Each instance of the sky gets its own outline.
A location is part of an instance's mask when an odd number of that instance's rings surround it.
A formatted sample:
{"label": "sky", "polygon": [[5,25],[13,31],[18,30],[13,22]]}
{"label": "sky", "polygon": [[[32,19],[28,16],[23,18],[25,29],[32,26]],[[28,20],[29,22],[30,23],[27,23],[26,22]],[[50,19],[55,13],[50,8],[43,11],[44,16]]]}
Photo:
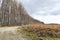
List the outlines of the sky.
{"label": "sky", "polygon": [[60,24],[60,0],[20,0],[20,1],[23,5],[29,14],[31,16],[36,19],[40,21],[43,21],[45,23],[56,23]]}

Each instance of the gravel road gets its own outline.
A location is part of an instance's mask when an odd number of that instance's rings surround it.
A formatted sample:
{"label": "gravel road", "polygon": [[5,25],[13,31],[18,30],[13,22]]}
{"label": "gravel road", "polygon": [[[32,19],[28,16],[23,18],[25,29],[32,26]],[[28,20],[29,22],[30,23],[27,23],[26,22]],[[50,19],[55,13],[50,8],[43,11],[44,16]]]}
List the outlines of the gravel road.
{"label": "gravel road", "polygon": [[0,40],[29,40],[29,38],[28,38],[22,34],[17,32],[17,28],[20,26],[15,26],[17,27],[0,27]]}

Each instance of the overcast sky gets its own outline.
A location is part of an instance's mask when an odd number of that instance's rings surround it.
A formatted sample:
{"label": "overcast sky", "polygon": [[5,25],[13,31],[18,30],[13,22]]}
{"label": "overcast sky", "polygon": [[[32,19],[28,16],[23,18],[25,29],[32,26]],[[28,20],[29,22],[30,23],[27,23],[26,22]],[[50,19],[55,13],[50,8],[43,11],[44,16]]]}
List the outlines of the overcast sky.
{"label": "overcast sky", "polygon": [[24,6],[25,8],[28,12],[33,18],[37,19],[46,23],[59,23],[60,25],[60,0],[20,0]]}

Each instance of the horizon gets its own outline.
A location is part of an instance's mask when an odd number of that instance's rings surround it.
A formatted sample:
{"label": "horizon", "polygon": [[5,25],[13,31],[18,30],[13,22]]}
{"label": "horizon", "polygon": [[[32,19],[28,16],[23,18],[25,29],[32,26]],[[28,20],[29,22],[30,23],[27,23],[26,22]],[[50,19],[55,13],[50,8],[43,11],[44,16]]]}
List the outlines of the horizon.
{"label": "horizon", "polygon": [[27,11],[29,15],[36,19],[45,23],[46,24],[53,23],[60,24],[60,0],[44,0],[46,1],[42,0],[32,0],[34,1],[30,0],[20,0],[18,1],[22,1],[21,2]]}

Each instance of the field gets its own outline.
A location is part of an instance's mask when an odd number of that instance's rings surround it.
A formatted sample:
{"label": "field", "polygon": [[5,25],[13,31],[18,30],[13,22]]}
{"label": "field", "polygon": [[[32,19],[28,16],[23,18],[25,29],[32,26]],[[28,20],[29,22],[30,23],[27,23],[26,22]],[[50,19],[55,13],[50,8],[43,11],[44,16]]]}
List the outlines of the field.
{"label": "field", "polygon": [[20,32],[27,36],[28,36],[32,39],[30,40],[60,40],[60,25],[56,24],[55,25],[53,24],[30,24],[28,25],[23,25],[23,26],[18,28],[18,32]]}

